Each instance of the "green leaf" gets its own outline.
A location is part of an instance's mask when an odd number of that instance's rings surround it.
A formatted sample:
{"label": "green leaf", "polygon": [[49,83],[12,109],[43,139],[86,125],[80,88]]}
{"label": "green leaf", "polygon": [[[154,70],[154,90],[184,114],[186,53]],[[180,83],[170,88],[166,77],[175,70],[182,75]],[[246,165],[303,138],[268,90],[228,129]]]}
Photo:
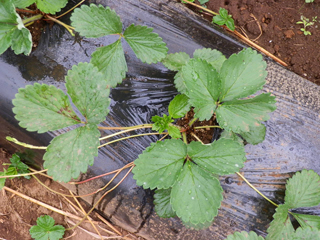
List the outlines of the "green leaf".
{"label": "green leaf", "polygon": [[168,49],[162,39],[157,33],[151,32],[154,30],[145,26],[131,24],[124,32],[124,37],[136,55],[141,61],[149,64],[158,62],[165,58],[167,54]]}
{"label": "green leaf", "polygon": [[[11,163],[12,163],[9,167],[9,168],[12,167],[16,169],[17,174],[21,174],[30,172],[28,170],[28,166],[22,162],[21,161],[20,157],[16,154],[13,154],[11,158],[10,159]],[[30,179],[30,176],[24,176],[28,179]],[[12,175],[14,175],[13,173]]]}
{"label": "green leaf", "polygon": [[235,100],[223,103],[217,108],[216,112],[217,120],[220,126],[228,131],[232,131],[238,133],[249,132],[250,128],[259,127],[262,121],[265,121],[269,119],[269,113],[276,109],[275,102],[275,96],[270,96],[270,92],[265,94],[261,94],[251,99],[241,100]]}
{"label": "green leaf", "polygon": [[220,140],[221,138],[230,139],[237,142],[241,145],[244,145],[243,141],[238,135],[231,131],[231,132],[225,130],[221,133]]}
{"label": "green leaf", "polygon": [[310,227],[303,228],[299,227],[293,235],[292,235],[290,240],[320,240],[320,231],[316,229],[308,228]]}
{"label": "green leaf", "polygon": [[221,68],[223,63],[226,59],[226,58],[220,51],[209,49],[211,48],[204,48],[202,49],[198,49],[193,53],[193,57],[195,58],[199,58],[200,59],[205,60],[210,64],[219,72]]}
{"label": "green leaf", "polygon": [[180,70],[179,73],[178,71],[174,77],[174,80],[175,86],[180,93],[182,94],[186,94],[187,90],[187,88],[184,82],[184,77],[183,79],[182,73]]}
{"label": "green leaf", "polygon": [[235,29],[234,20],[232,19],[232,15],[228,15],[228,11],[226,9],[222,8],[220,8],[219,13],[221,15],[214,16],[212,20],[212,22],[217,24],[221,26],[221,25],[225,25],[232,31],[236,30]]}
{"label": "green leaf", "polygon": [[54,0],[56,1],[48,0],[36,0],[36,4],[38,9],[43,12],[53,14],[60,11],[61,9],[65,7],[68,1],[69,0]]}
{"label": "green leaf", "polygon": [[230,139],[226,139],[222,138],[217,141],[212,142],[214,143],[204,145],[199,142],[191,142],[188,146],[188,156],[199,166],[209,171],[214,174],[224,175],[231,174],[239,171],[243,167],[246,160],[244,146],[239,144],[239,143]]}
{"label": "green leaf", "polygon": [[218,214],[218,209],[223,198],[222,191],[219,180],[203,169],[189,161],[187,161],[184,166],[175,184],[173,185],[171,193],[171,204],[178,217],[185,223],[194,225],[198,225],[204,223],[211,223],[216,215]]}
{"label": "green leaf", "polygon": [[121,34],[122,30],[122,23],[119,17],[114,10],[112,10],[108,7],[105,8],[101,5],[92,4],[89,6],[83,5],[79,8],[75,9],[71,17],[72,25],[79,34],[88,38],[96,38],[112,34]]}
{"label": "green leaf", "polygon": [[261,236],[258,236],[255,232],[251,231],[249,233],[244,231],[240,232],[235,232],[235,233],[231,235],[227,235],[229,236],[224,240],[262,240],[265,239]]}
{"label": "green leaf", "polygon": [[274,220],[271,222],[270,226],[267,230],[268,234],[266,238],[266,240],[292,240],[291,236],[294,232],[294,229],[290,220],[288,216],[288,209],[289,209],[287,205],[279,205],[277,209],[276,208],[276,212],[273,216]]}
{"label": "green leaf", "polygon": [[177,139],[181,138],[181,135],[180,130],[177,126],[169,125],[167,129],[169,134],[171,137],[172,138]]}
{"label": "green leaf", "polygon": [[299,223],[303,229],[304,228],[308,227],[317,228],[319,231],[320,229],[320,216],[313,215],[309,215],[294,213],[292,213],[292,214]]}
{"label": "green leaf", "polygon": [[171,117],[166,115],[167,114],[163,114],[163,117],[157,116],[157,115],[152,117],[152,119],[151,119],[154,123],[152,127],[152,130],[159,131],[157,132],[161,133],[165,130],[168,129],[170,123],[174,121]]}
{"label": "green leaf", "polygon": [[311,207],[320,204],[320,177],[317,173],[312,170],[302,170],[301,172],[297,172],[293,177],[288,180],[286,185],[285,200],[286,205],[290,208]]}
{"label": "green leaf", "polygon": [[170,200],[171,188],[167,189],[157,189],[155,192],[154,196],[154,200],[155,210],[158,216],[164,218],[168,218],[175,217],[176,215],[170,203]]}
{"label": "green leaf", "polygon": [[183,52],[178,52],[180,53],[168,54],[162,61],[162,62],[164,65],[164,66],[173,71],[180,71],[185,64],[189,61],[190,57],[187,53]]}
{"label": "green leaf", "polygon": [[85,125],[87,126],[80,127],[58,136],[53,139],[47,149],[47,151],[44,156],[44,167],[48,169],[48,175],[53,176],[53,179],[59,181],[68,182],[72,178],[77,178],[81,172],[87,172],[88,165],[92,165],[94,161],[94,157],[98,155],[98,151],[99,141],[100,132],[95,125]]}
{"label": "green leaf", "polygon": [[134,175],[133,178],[137,181],[137,185],[142,186],[146,189],[148,188],[152,189],[156,188],[161,189],[165,189],[169,188],[173,185],[177,178],[181,170],[184,161],[187,155],[187,148],[185,144],[180,140],[168,139],[162,142],[158,142],[145,150],[142,154],[140,154],[138,159],[134,161],[135,165],[132,171]]}
{"label": "green leaf", "polygon": [[31,53],[32,47],[32,39],[31,34],[29,30],[25,28],[20,29],[22,30],[16,29],[15,29],[11,36],[12,38],[12,45],[11,47],[15,54],[19,54],[24,53],[25,55],[29,55]]}
{"label": "green leaf", "polygon": [[31,237],[35,239],[36,240],[57,240],[62,239],[63,235],[64,235],[65,229],[63,226],[59,225],[54,225],[55,223],[54,219],[51,217],[47,215],[39,217],[38,217],[36,226],[32,226],[29,231],[31,235]]}
{"label": "green leaf", "polygon": [[0,54],[7,50],[11,45],[16,54],[21,54],[23,51],[26,55],[30,53],[31,49],[30,35],[29,31],[25,28],[19,15],[16,13],[15,8],[11,0],[7,1],[1,1],[0,4]]}
{"label": "green leaf", "polygon": [[184,94],[178,94],[180,95],[176,95],[172,101],[170,103],[168,108],[169,116],[171,116],[173,118],[180,118],[184,116],[190,109],[191,108],[191,104],[189,102],[189,98]]}
{"label": "green leaf", "polygon": [[266,132],[266,128],[265,125],[261,124],[258,126],[250,126],[250,131],[248,132],[241,132],[240,135],[249,143],[255,145],[260,143],[264,141]]}
{"label": "green leaf", "polygon": [[115,87],[119,83],[126,77],[126,73],[128,69],[120,39],[110,45],[98,48],[92,55],[91,63],[97,67],[102,73],[107,81],[111,87]]}
{"label": "green leaf", "polygon": [[12,2],[14,3],[15,7],[20,8],[24,8],[28,7],[32,4],[36,2],[36,0],[13,0]]}
{"label": "green leaf", "polygon": [[29,85],[24,88],[20,88],[13,102],[14,107],[12,111],[16,114],[15,118],[20,121],[19,125],[29,131],[38,131],[38,133],[42,133],[59,129],[72,125],[80,123],[80,120],[75,113],[72,108],[69,101],[68,96],[63,93],[63,91],[53,86],[47,86],[49,85],[36,83],[33,85]]}
{"label": "green leaf", "polygon": [[[6,171],[6,175],[8,176],[13,175],[17,175],[18,173],[17,169],[15,167],[9,166],[9,167]],[[10,177],[10,179],[13,179],[15,177]]]}
{"label": "green leaf", "polygon": [[74,65],[71,70],[68,71],[68,75],[66,77],[66,85],[68,93],[71,97],[72,101],[86,119],[88,123],[97,124],[105,120],[105,118],[109,112],[108,108],[110,104],[109,94],[110,90],[108,84],[104,79],[104,77],[102,73],[98,71],[98,69],[89,63],[79,63],[79,66]]}
{"label": "green leaf", "polygon": [[195,107],[195,117],[199,118],[200,121],[211,118],[216,108],[216,103],[219,97],[220,82],[218,73],[207,61],[199,59],[191,59],[182,69],[181,71],[187,91],[185,94],[190,98],[189,103]]}
{"label": "green leaf", "polygon": [[[0,22],[0,54],[4,53],[10,46],[12,42],[12,36],[14,29],[11,25],[4,23]],[[1,12],[1,8],[0,10]]]}
{"label": "green leaf", "polygon": [[243,50],[237,54],[231,55],[223,64],[220,72],[221,82],[221,92],[219,100],[223,102],[245,97],[255,93],[262,88],[265,83],[265,77],[267,76],[267,72],[265,69],[267,65],[263,60],[262,55],[253,50],[249,48]]}
{"label": "green leaf", "polygon": [[21,18],[16,14],[15,7],[12,1],[10,0],[1,0],[0,3],[0,23],[15,24],[17,24],[17,18]]}

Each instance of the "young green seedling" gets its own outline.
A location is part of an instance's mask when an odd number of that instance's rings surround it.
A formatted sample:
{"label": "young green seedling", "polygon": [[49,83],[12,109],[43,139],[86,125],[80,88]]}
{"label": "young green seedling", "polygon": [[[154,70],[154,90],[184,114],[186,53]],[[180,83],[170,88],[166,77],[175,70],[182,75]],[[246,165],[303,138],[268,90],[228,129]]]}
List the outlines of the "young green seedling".
{"label": "young green seedling", "polygon": [[301,21],[296,22],[296,24],[303,24],[304,26],[304,27],[300,29],[303,32],[305,36],[310,35],[311,35],[311,32],[307,30],[307,27],[314,25],[314,23],[316,20],[316,18],[313,18],[313,20],[311,23],[309,19],[302,15],[301,17]]}

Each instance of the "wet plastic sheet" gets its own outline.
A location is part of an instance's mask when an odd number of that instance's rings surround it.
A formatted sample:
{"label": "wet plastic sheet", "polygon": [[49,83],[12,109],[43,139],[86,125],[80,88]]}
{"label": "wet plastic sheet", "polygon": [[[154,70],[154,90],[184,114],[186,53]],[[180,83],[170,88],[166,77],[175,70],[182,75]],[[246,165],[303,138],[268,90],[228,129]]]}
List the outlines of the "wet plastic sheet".
{"label": "wet plastic sheet", "polygon": [[[241,173],[261,191],[277,203],[283,202],[285,182],[293,173],[302,169],[313,169],[320,174],[320,88],[292,73],[268,59],[268,82],[263,91],[272,92],[277,98],[277,109],[266,124],[267,128],[266,141],[256,146],[246,145],[247,161]],[[254,231],[264,236],[268,225],[271,221],[275,208],[262,198],[234,174],[220,178],[224,190],[224,199],[218,216],[212,226],[205,230],[197,231],[185,228],[177,218],[160,219],[153,210],[152,192],[136,186],[135,182],[130,174],[125,181],[99,204],[98,209],[114,223],[147,239],[222,239],[235,231]],[[75,63],[90,61],[90,54],[99,46],[111,43],[114,39],[107,37],[96,39],[84,39],[78,43],[57,25],[45,33],[38,49],[29,57],[13,55],[10,51],[0,58],[1,116],[9,127],[1,128],[1,144],[5,144],[2,137],[9,135],[16,137],[25,135],[13,119],[11,100],[19,87],[38,81],[56,85],[63,88],[63,76]],[[170,52],[184,51],[191,55],[195,49],[206,47],[217,49],[227,56],[242,49],[242,45],[205,22],[176,1],[144,0],[108,0],[95,2],[115,9],[120,16],[126,27],[132,23],[146,25],[153,28],[166,42]],[[111,91],[111,111],[103,125],[119,126],[127,126],[151,122],[151,115],[166,113],[168,104],[176,93],[173,83],[173,74],[160,64],[146,65],[136,59],[130,49],[125,44],[126,58],[129,66],[128,76],[121,85]],[[134,160],[151,142],[156,141],[158,137],[139,137],[101,149],[95,163],[82,178],[96,175],[116,169]],[[104,185],[110,178],[105,178],[92,183],[82,185],[75,190],[80,194],[88,193]],[[40,138],[35,135],[28,135],[32,137],[20,139],[47,143],[47,135]],[[86,201],[93,205],[98,198],[87,197]],[[316,207],[308,213],[320,214],[320,207]],[[66,130],[51,133],[56,135]],[[114,180],[119,181],[124,173]],[[63,20],[68,22],[68,16]]]}

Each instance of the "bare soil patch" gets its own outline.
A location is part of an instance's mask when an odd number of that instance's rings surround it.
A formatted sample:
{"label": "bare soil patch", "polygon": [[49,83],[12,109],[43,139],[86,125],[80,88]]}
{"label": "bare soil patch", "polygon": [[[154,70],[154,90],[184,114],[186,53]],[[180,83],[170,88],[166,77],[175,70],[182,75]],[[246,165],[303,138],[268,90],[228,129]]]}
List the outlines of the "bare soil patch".
{"label": "bare soil patch", "polygon": [[[288,64],[288,68],[299,75],[319,85],[320,85],[320,20],[320,0],[316,0],[312,3],[305,3],[305,0],[293,0],[289,1],[285,0],[211,0],[205,4],[207,8],[215,12],[219,11],[220,7],[227,9],[235,20],[236,30],[245,35],[256,43]],[[300,30],[304,26],[296,23],[301,20],[301,16],[308,18],[310,22],[316,17],[313,25],[306,28],[312,34],[307,36]],[[209,20],[212,20],[206,13],[201,14]],[[193,10],[200,12],[193,7]]]}

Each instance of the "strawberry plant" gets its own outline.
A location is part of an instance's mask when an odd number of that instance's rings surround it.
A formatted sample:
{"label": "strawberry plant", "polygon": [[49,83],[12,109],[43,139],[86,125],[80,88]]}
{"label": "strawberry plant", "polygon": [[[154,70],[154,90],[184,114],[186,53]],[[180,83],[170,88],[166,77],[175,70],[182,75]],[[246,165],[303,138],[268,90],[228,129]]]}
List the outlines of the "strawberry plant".
{"label": "strawberry plant", "polygon": [[[273,220],[267,230],[268,234],[266,240],[294,239],[298,240],[303,239],[320,239],[320,216],[302,214],[291,212],[291,209],[304,207],[312,207],[320,204],[320,176],[312,170],[303,170],[295,174],[292,178],[288,180],[286,185],[285,200],[284,204],[279,205],[272,203],[277,206],[276,212],[273,216]],[[229,235],[226,240],[240,240],[244,239],[257,240],[263,240],[264,238],[253,232],[237,232],[232,235]],[[300,225],[300,227],[295,230],[289,217],[288,214],[292,215],[297,220]]]}
{"label": "strawberry plant", "polygon": [[[134,162],[133,177],[139,185],[146,189],[155,189],[154,201],[157,214],[161,217],[169,217],[178,216],[186,226],[197,228],[208,227],[213,221],[223,200],[222,191],[218,176],[236,173],[243,167],[246,160],[244,143],[257,144],[264,140],[266,131],[263,121],[267,121],[270,113],[276,109],[275,98],[268,93],[257,93],[265,85],[266,64],[258,53],[251,49],[246,49],[227,58],[217,50],[207,49],[197,49],[191,58],[185,53],[167,54],[168,49],[160,37],[151,28],[132,24],[122,31],[123,26],[119,16],[110,8],[92,4],[75,10],[71,18],[73,28],[83,36],[89,38],[95,38],[107,35],[116,35],[120,37],[112,44],[98,48],[93,54],[90,62],[74,65],[65,78],[66,82],[67,95],[56,87],[37,83],[21,88],[13,101],[13,111],[21,127],[40,133],[56,130],[73,125],[73,129],[54,138],[46,149],[44,157],[44,167],[54,180],[67,182],[87,171],[88,165],[92,165],[100,147],[133,137],[146,135],[141,134],[120,138],[103,144],[99,142],[127,132],[145,128],[152,128],[158,134],[170,135],[171,139],[161,140],[150,145]],[[167,115],[152,117],[153,124],[146,124],[124,127],[104,127],[99,125],[108,116],[110,103],[109,91],[125,78],[127,67],[121,41],[123,37],[140,60],[148,64],[160,61],[170,70],[177,71],[174,82],[179,94],[170,102]],[[213,129],[222,130],[221,138],[205,145],[196,134],[194,129]],[[194,112],[194,116],[186,126],[177,125],[176,120],[186,115],[191,108]],[[100,131],[105,129],[124,130],[101,138]],[[216,124],[194,127],[196,123],[215,118]],[[9,137],[6,139],[30,148],[30,146]],[[199,141],[188,141],[188,134]],[[292,204],[286,210],[297,206]]]}

